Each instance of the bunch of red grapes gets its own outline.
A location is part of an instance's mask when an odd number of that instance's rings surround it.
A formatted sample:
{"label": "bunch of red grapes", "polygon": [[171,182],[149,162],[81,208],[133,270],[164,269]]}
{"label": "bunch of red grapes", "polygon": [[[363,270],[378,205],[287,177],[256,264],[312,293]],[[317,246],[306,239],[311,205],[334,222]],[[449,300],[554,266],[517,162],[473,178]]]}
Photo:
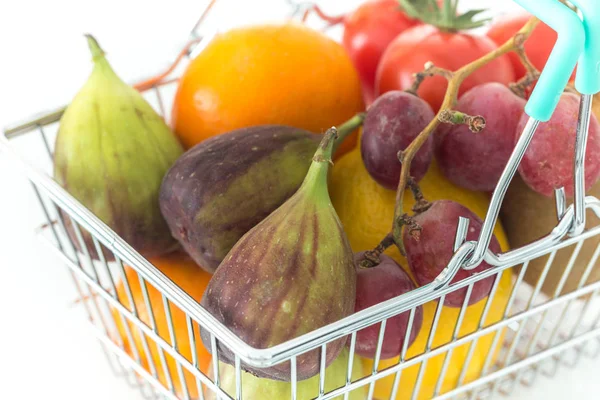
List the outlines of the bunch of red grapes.
{"label": "bunch of red grapes", "polygon": [[[456,70],[490,52],[515,35],[530,17],[526,14],[499,20],[491,27],[486,37],[472,35],[460,29],[450,32],[410,17],[399,9],[398,0],[370,0],[343,18],[345,47],[360,75],[368,107],[360,145],[363,162],[372,178],[387,189],[397,190],[402,166],[399,156],[435,117],[448,86],[442,77],[427,78],[418,90],[419,97],[402,90],[411,87],[413,75],[427,60],[441,68]],[[476,134],[465,124],[440,124],[411,160],[409,175],[417,182],[424,177],[434,158],[448,180],[461,188],[489,193],[494,190],[529,117],[524,112],[525,100],[512,92],[506,85],[523,77],[527,72],[516,52],[505,58],[499,58],[477,70],[464,81],[454,111],[473,116],[483,116],[487,126]],[[379,264],[371,268],[361,268],[358,263],[365,259],[364,253],[357,253],[358,277],[356,311],[360,311],[430,283],[445,269],[454,254],[454,238],[460,216],[470,219],[466,241],[478,240],[482,224],[481,219],[466,207],[453,201],[441,200],[421,209],[411,218],[420,231],[415,235],[405,228],[403,240],[409,269],[415,281],[390,257],[381,254]],[[550,121],[539,126],[519,166],[519,174],[531,189],[545,196],[551,196],[556,188],[564,187],[567,196],[573,196],[573,163],[579,99],[575,94],[564,93]],[[411,313],[405,312],[386,321],[380,358],[394,357],[413,342],[422,324],[423,312],[420,306]],[[524,48],[531,63],[539,70],[543,69],[556,40],[556,33],[542,22],[531,34]],[[585,159],[585,187],[589,188],[600,178],[600,125],[592,115]],[[460,307],[478,302],[490,294],[495,278],[489,277],[473,284],[470,291],[465,287],[446,294],[444,304],[449,307]],[[376,324],[357,332],[356,349],[361,356],[374,358],[380,337],[380,325]],[[451,282],[455,283],[491,267],[483,262],[473,270],[460,269]],[[495,253],[501,252],[498,240],[493,236],[488,249]],[[447,2],[439,0],[437,9]]]}
{"label": "bunch of red grapes", "polygon": [[[447,178],[456,185],[474,191],[492,192],[529,117],[524,111],[525,101],[500,83],[485,83],[471,89],[460,97],[455,110],[473,116],[484,116],[487,126],[479,133],[472,132],[467,125],[441,124],[416,154],[410,166],[410,174],[417,182],[425,175],[434,157]],[[380,96],[368,109],[360,145],[364,163],[372,178],[388,189],[397,189],[402,165],[398,158],[398,152],[405,150],[435,116],[429,104],[415,95],[402,91],[390,91]],[[532,190],[550,197],[556,188],[564,187],[568,196],[573,194],[573,163],[579,99],[576,94],[564,93],[550,122],[540,124],[519,167],[519,174]],[[412,217],[421,229],[419,236],[411,235],[406,228],[403,237],[409,267],[418,285],[425,285],[433,281],[447,265],[454,253],[454,234],[461,216],[470,219],[467,240],[477,240],[482,226],[482,220],[466,207],[453,201],[443,200],[434,202],[429,209]],[[386,256],[381,256],[381,263],[373,268],[359,270],[356,312],[412,290],[416,287],[410,278],[395,261]],[[409,313],[407,312],[388,320],[382,350],[382,357],[398,355],[405,341],[411,344],[421,324],[423,311],[419,308],[415,312],[412,331],[407,334]],[[600,177],[600,125],[592,114],[585,158],[585,186],[589,189]],[[493,276],[474,283],[468,300],[466,287],[447,294],[444,305],[451,307],[474,304],[489,295],[494,281]],[[357,350],[361,355],[373,357],[378,339],[378,325],[360,331],[357,338]],[[473,270],[459,270],[451,283],[458,282],[491,266],[483,262]],[[494,236],[489,247],[492,252],[501,252],[499,243]]]}
{"label": "bunch of red grapes", "polygon": [[[493,191],[521,133],[529,117],[524,112],[525,100],[516,95],[504,85],[497,83],[486,83],[473,88],[460,97],[455,110],[465,114],[485,117],[486,125],[483,131],[474,134],[467,125],[441,124],[416,155],[411,165],[410,174],[417,182],[425,175],[434,155],[447,178],[456,185],[470,190],[489,192]],[[406,92],[392,91],[381,95],[371,106],[365,120],[361,146],[362,156],[366,167],[372,177],[383,186],[390,189],[396,189],[399,181],[401,165],[398,159],[398,152],[404,150],[434,117],[431,107],[423,100]],[[564,93],[550,122],[540,124],[519,167],[520,176],[534,191],[550,197],[555,189],[564,187],[568,196],[573,195],[573,163],[576,129],[579,106],[579,97],[571,93]],[[586,188],[590,187],[600,178],[600,158],[596,157],[600,149],[600,126],[596,118],[591,116],[585,161],[585,178]]]}

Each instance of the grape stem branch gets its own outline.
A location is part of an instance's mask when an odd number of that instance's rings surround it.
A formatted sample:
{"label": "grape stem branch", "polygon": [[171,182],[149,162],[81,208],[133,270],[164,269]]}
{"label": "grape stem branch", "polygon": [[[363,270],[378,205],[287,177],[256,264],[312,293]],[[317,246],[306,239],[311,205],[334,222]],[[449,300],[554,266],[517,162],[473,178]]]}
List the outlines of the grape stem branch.
{"label": "grape stem branch", "polygon": [[516,42],[516,47],[514,51],[517,54],[526,70],[526,75],[517,82],[509,84],[510,91],[523,98],[526,98],[526,91],[533,83],[537,81],[540,75],[540,71],[532,64],[525,52],[524,45],[526,39],[521,35],[515,38]]}
{"label": "grape stem branch", "polygon": [[407,184],[411,191],[415,200],[415,204],[411,210],[417,214],[419,214],[427,210],[431,207],[431,203],[426,200],[417,182],[413,177],[409,177]]}
{"label": "grape stem branch", "polygon": [[[527,58],[522,47],[540,21],[533,16],[512,38],[496,49],[491,52],[453,72],[435,66],[431,63],[426,64],[425,71],[415,74],[415,83],[408,91],[416,93],[421,82],[431,76],[444,76],[448,81],[448,87],[443,102],[437,115],[399,156],[402,166],[396,197],[393,224],[391,235],[393,242],[404,255],[405,251],[402,239],[402,230],[406,220],[403,211],[403,205],[404,193],[410,178],[409,174],[411,163],[418,151],[432,134],[441,122],[439,117],[456,106],[459,88],[466,78],[474,72],[494,60],[512,51],[516,51],[531,76],[539,74],[535,68]],[[373,252],[379,250],[390,242],[388,235]]]}
{"label": "grape stem branch", "polygon": [[467,126],[472,132],[476,133],[480,132],[485,128],[486,124],[485,118],[479,115],[473,116],[458,111],[452,110],[443,110],[438,114],[438,118],[440,122],[454,125],[458,124],[462,124]]}

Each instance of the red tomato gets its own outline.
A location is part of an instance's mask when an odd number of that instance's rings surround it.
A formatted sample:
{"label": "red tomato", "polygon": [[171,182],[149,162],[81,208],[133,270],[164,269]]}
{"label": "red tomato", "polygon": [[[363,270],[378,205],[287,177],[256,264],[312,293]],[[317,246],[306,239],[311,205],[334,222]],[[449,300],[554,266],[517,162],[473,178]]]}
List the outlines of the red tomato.
{"label": "red tomato", "polygon": [[[454,71],[497,48],[494,42],[490,38],[471,35],[467,33],[455,33],[443,32],[431,25],[420,25],[407,30],[398,36],[390,44],[381,59],[376,78],[376,93],[381,94],[391,90],[403,90],[409,88],[414,80],[414,74],[423,70],[426,62],[431,61],[434,65]],[[514,73],[509,59],[504,56],[493,61],[471,74],[462,84],[459,91],[459,95],[473,87],[486,82],[498,82],[506,84],[514,81]],[[421,85],[418,92],[419,96],[429,103],[435,111],[439,110],[446,92],[447,82],[443,77],[436,76],[425,80]]]}
{"label": "red tomato", "polygon": [[[525,50],[528,57],[534,66],[540,70],[543,69],[556,41],[557,37],[557,33],[544,23],[540,23],[533,32],[525,44]],[[490,38],[499,46],[508,40],[527,22],[531,15],[524,13],[524,14],[509,16],[498,19],[491,27],[486,36]],[[513,52],[508,54],[513,67],[516,79],[519,79],[525,75],[526,71],[517,55]]]}
{"label": "red tomato", "polygon": [[389,43],[399,34],[405,30],[422,22],[412,19],[402,12],[397,0],[370,0],[359,7],[345,18],[344,25],[343,44],[359,73],[362,83],[366,102],[370,104],[374,97],[374,85],[377,66],[381,57]]}

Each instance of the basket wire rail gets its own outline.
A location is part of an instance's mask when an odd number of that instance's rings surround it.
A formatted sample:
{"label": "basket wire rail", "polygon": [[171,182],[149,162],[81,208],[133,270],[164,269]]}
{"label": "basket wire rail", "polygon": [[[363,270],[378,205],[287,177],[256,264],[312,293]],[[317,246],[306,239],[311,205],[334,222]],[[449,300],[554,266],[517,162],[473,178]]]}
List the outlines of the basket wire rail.
{"label": "basket wire rail", "polygon": [[[469,220],[461,219],[455,236],[455,256],[434,282],[274,347],[263,349],[251,348],[200,306],[198,298],[193,298],[136,251],[68,193],[44,169],[29,162],[25,155],[35,146],[42,147],[52,163],[54,138],[64,108],[40,115],[5,129],[0,138],[0,149],[22,167],[41,206],[45,222],[37,231],[42,241],[67,268],[89,319],[91,331],[99,340],[116,375],[122,376],[148,399],[243,399],[244,363],[261,368],[289,362],[291,373],[289,399],[299,400],[296,357],[311,350],[320,350],[320,369],[312,398],[418,399],[439,398],[481,399],[511,394],[518,385],[532,386],[540,376],[553,377],[562,366],[574,366],[583,357],[597,357],[600,353],[600,282],[589,280],[600,256],[600,243],[596,246],[573,291],[564,290],[576,264],[584,262],[579,257],[584,245],[600,238],[600,225],[587,227],[585,210],[590,210],[600,219],[600,200],[584,194],[583,181],[585,147],[593,93],[600,91],[600,80],[596,68],[600,46],[586,42],[594,28],[595,15],[590,1],[576,0],[582,18],[556,0],[515,0],[558,32],[559,39],[525,112],[531,116],[495,191],[478,241],[465,241]],[[568,206],[563,188],[556,190],[557,225],[549,234],[528,245],[498,255],[487,250],[507,187],[538,125],[548,120],[578,60],[577,86],[582,96],[574,158],[575,194],[573,205]],[[169,69],[158,76],[136,85],[163,116],[177,84],[176,66],[187,61],[203,39],[198,30],[216,0],[210,1],[192,32],[190,41]],[[217,362],[207,370],[200,367],[198,351],[201,347],[200,326],[210,333],[210,349],[214,361],[224,346],[234,354],[235,382],[226,388]],[[392,360],[380,359],[388,319],[409,312],[408,328],[400,356]],[[344,381],[327,386],[326,359],[329,342],[348,336],[348,359]],[[371,326],[379,326],[377,349],[372,366],[357,375],[354,361],[357,332]],[[429,305],[432,313],[423,347],[417,350],[407,347],[417,306]],[[488,278],[494,279],[490,295],[479,303],[475,315],[468,304],[475,282]],[[451,316],[443,303],[447,293],[466,288],[465,302]],[[472,269],[484,260],[493,267],[454,284],[449,283],[460,268]],[[534,286],[523,281],[531,262],[542,260],[544,266]],[[561,271],[560,280],[551,296],[541,290],[550,271]],[[309,3],[293,3],[293,14],[300,14]],[[555,262],[556,255],[569,253],[567,265]],[[87,247],[84,234],[92,235],[93,249]],[[133,287],[140,287],[143,299],[135,299]],[[166,330],[157,323],[159,316],[166,319]],[[465,315],[477,322],[467,326]],[[74,237],[66,233],[69,226],[74,230]],[[160,302],[151,301],[157,292]],[[453,361],[460,355],[461,364]]]}

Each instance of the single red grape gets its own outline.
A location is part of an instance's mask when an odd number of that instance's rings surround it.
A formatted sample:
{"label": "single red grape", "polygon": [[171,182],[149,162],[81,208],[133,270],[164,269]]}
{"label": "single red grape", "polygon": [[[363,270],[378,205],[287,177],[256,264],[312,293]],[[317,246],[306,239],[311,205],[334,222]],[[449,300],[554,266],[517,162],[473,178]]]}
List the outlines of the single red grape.
{"label": "single red grape", "polygon": [[[357,265],[364,258],[362,253],[356,253],[355,258],[357,269],[357,294],[355,312],[357,312],[415,289],[415,285],[405,271],[390,256],[380,255],[381,263],[371,268],[363,268]],[[381,359],[393,358],[400,354],[405,340],[410,314],[409,310],[387,320],[381,352]],[[361,330],[357,334],[355,352],[361,356],[373,359],[375,355],[381,324],[375,324]],[[407,346],[412,344],[420,331],[423,320],[423,312],[422,307],[418,306],[415,311],[414,318]]]}
{"label": "single red grape", "polygon": [[[390,91],[379,97],[369,108],[364,122],[361,140],[361,151],[363,160],[369,173],[378,183],[387,188],[393,190],[397,188],[402,164],[398,159],[398,152],[405,149],[431,121],[434,117],[433,110],[425,101],[411,94],[401,91]],[[411,164],[410,174],[418,181],[425,175],[433,157],[433,140],[431,136],[416,154]]]}
{"label": "single red grape", "polygon": [[[457,225],[460,216],[470,219],[466,241],[477,240],[479,236],[482,224],[481,219],[467,208],[456,202],[448,200],[434,201],[428,210],[414,217],[414,221],[422,228],[418,237],[412,235],[405,229],[403,238],[409,265],[417,282],[421,286],[432,282],[447,266],[454,253],[453,247]],[[468,304],[470,305],[478,302],[489,295],[495,278],[491,276],[475,283]],[[451,307],[461,307],[466,297],[467,287],[465,286],[446,295],[444,304]],[[473,270],[460,269],[452,280],[450,284],[462,281],[464,279],[489,268],[489,264],[483,262]],[[499,253],[501,249],[498,240],[493,235],[489,248],[493,253]]]}
{"label": "single red grape", "polygon": [[474,133],[465,125],[457,125],[443,124],[438,130],[436,137],[436,155],[442,171],[449,180],[457,185],[470,190],[479,191],[493,191],[508,160],[514,148],[514,142],[515,132],[525,105],[525,100],[517,96],[505,86],[499,83],[484,83],[469,90],[459,99],[456,110],[472,116],[483,116],[486,121],[486,127],[480,132]]}
{"label": "single red grape", "polygon": [[[551,119],[547,122],[540,124],[535,133],[519,167],[520,175],[528,186],[535,191],[546,196],[552,196],[555,188],[565,187],[566,196],[572,196],[574,192],[573,177],[573,166],[576,130],[579,110],[579,96],[571,93],[564,93]],[[592,113],[590,121],[585,160],[585,187],[589,188],[597,182],[600,176],[600,124]],[[519,138],[529,117],[523,113],[518,126],[515,141]]]}

